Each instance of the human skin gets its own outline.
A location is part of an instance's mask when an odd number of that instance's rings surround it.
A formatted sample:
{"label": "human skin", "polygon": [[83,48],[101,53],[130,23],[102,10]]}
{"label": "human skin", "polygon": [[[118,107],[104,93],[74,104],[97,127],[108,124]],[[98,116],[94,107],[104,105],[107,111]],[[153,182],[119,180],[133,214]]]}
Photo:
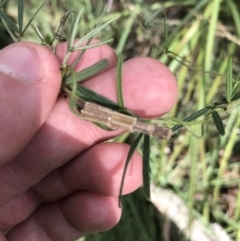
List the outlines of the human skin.
{"label": "human skin", "polygon": [[[40,45],[26,42],[11,44],[0,52],[0,164],[0,241],[68,241],[75,240],[86,233],[103,231],[112,228],[120,220],[121,210],[118,205],[118,194],[125,160],[129,149],[128,145],[121,143],[108,143],[104,141],[123,133],[123,130],[106,131],[89,122],[81,120],[70,111],[67,98],[58,97],[61,81],[61,74],[59,68],[64,56],[66,44],[62,43],[58,47],[56,56],[52,54],[50,50]],[[156,60],[144,57],[139,57],[126,61],[123,65],[123,96],[126,107],[141,117],[152,118],[160,116],[168,112],[176,102],[177,96],[177,85],[174,77],[167,67]],[[75,71],[83,69],[104,58],[108,59],[109,64],[106,69],[96,76],[86,81],[84,86],[116,102],[116,65],[117,59],[114,51],[107,45],[87,50]],[[129,165],[124,183],[123,194],[131,193],[142,184],[142,169],[141,154],[135,152]],[[4,231],[11,229],[5,236]]]}

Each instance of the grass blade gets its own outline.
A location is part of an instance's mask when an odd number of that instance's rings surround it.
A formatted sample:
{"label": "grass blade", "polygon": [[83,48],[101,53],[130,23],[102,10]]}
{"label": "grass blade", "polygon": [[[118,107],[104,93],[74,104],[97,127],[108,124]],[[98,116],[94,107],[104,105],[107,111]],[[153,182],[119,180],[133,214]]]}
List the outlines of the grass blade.
{"label": "grass blade", "polygon": [[122,90],[122,67],[123,59],[122,54],[120,54],[118,55],[117,70],[117,99],[118,105],[122,108],[124,108],[124,104]]}
{"label": "grass blade", "polygon": [[[164,37],[165,41],[168,41],[168,26],[166,20],[166,14],[165,12],[164,19]],[[166,50],[168,53],[168,46],[166,46]]]}
{"label": "grass blade", "polygon": [[240,18],[239,14],[238,7],[234,1],[230,0],[226,1],[226,3],[231,13],[231,15],[235,23],[236,31],[239,38],[240,36]]}
{"label": "grass blade", "polygon": [[232,98],[233,84],[232,69],[232,59],[230,56],[228,59],[227,68],[226,81],[227,79],[226,98],[228,103],[230,103]]}
{"label": "grass blade", "polygon": [[24,7],[24,3],[23,1],[25,0],[18,0],[18,22],[20,34],[22,37],[23,23]]}
{"label": "grass blade", "polygon": [[225,131],[223,123],[221,118],[217,111],[213,111],[212,113],[212,117],[215,125],[220,135],[223,135],[221,136],[225,135]]}
{"label": "grass blade", "polygon": [[[194,120],[203,115],[211,109],[211,107],[206,107],[190,115],[183,119],[184,122],[189,122]],[[178,130],[184,126],[182,125],[174,125],[176,126],[172,127],[172,131],[174,131]]]}
{"label": "grass blade", "polygon": [[[78,83],[80,83],[82,81],[87,79],[98,73],[105,68],[108,64],[107,58],[102,60],[80,71],[75,74]],[[65,83],[68,84],[72,83],[73,79],[72,81],[73,76],[71,75],[72,76],[68,77]]]}
{"label": "grass blade", "polygon": [[2,21],[6,22],[9,27],[17,33],[20,34],[20,31],[18,27],[17,26],[9,16],[1,9],[0,10],[0,17],[2,20]]}
{"label": "grass blade", "polygon": [[129,150],[125,164],[122,177],[120,188],[119,195],[119,208],[121,205],[121,198],[124,182],[125,177],[128,165],[134,152],[136,149],[141,139],[143,134],[141,133],[137,135],[132,144]]}
{"label": "grass blade", "polygon": [[[175,38],[177,33],[180,32],[184,25],[185,27],[188,22],[191,22],[191,19],[195,16],[191,14],[187,14],[186,17],[185,17],[181,20],[181,24],[180,24],[175,28],[174,29],[168,37],[167,41],[164,41],[164,42],[161,46],[158,51],[160,53],[164,50],[168,48],[169,43]],[[197,13],[202,9],[206,6],[205,5],[210,1],[206,0],[201,0],[203,1],[198,1],[194,6],[194,7],[191,11],[195,13]]]}
{"label": "grass blade", "polygon": [[144,193],[147,199],[150,199],[150,136],[145,134],[144,136],[143,149],[143,183]]}
{"label": "grass blade", "polygon": [[40,6],[37,10],[33,15],[26,26],[25,27],[22,33],[23,35],[27,29],[35,17],[38,13],[44,6],[48,0],[45,0]]}

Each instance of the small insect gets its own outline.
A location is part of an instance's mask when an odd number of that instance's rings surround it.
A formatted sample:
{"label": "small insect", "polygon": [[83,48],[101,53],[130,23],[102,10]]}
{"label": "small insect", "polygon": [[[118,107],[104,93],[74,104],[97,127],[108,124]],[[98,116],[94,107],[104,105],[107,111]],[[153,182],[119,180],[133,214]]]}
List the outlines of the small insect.
{"label": "small insect", "polygon": [[131,132],[138,132],[158,137],[162,139],[168,139],[174,134],[172,130],[169,128],[150,123],[144,122],[135,117],[129,116],[110,109],[94,103],[89,102],[85,102],[83,109],[81,111],[81,115],[80,115],[82,119],[105,125],[109,128],[113,129],[118,128],[122,128]]}

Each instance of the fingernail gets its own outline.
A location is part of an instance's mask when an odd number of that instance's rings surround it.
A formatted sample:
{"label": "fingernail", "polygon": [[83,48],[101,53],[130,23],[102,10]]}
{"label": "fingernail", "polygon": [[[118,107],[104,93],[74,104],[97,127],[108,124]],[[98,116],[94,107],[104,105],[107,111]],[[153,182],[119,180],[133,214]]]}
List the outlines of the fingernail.
{"label": "fingernail", "polygon": [[40,60],[38,56],[34,50],[25,46],[19,45],[15,46],[9,46],[4,49],[0,52],[0,72],[1,72],[17,80],[22,83],[27,84],[36,84],[42,80],[43,78],[43,72],[41,68],[41,65]]}

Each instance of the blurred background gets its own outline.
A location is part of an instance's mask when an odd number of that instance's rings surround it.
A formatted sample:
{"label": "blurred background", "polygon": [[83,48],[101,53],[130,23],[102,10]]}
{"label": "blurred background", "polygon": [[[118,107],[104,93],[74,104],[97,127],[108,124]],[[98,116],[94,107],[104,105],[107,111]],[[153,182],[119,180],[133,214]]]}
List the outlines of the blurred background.
{"label": "blurred background", "polygon": [[[167,0],[149,1],[139,0],[134,1],[120,0],[81,0],[77,1],[49,0],[45,7],[39,12],[34,21],[43,36],[54,36],[54,31],[64,13],[71,8],[84,9],[79,30],[79,38],[93,29],[101,16],[103,23],[116,15],[120,17],[95,37],[105,40],[114,39],[110,44],[118,53],[123,53],[124,60],[138,56],[147,56],[155,58],[168,66],[177,78],[179,90],[178,102],[167,117],[183,119],[187,116],[206,106],[212,105],[226,96],[226,74],[228,57],[232,57],[233,63],[233,78],[237,79],[240,73],[240,4],[238,0]],[[79,240],[84,241],[136,240],[141,241],[177,241],[188,240],[201,241],[240,240],[240,124],[239,103],[235,103],[220,115],[225,127],[225,136],[219,136],[215,126],[211,120],[204,125],[204,133],[201,139],[196,138],[183,128],[176,132],[175,136],[168,141],[151,138],[151,163],[152,201],[146,200],[141,189],[130,195],[123,197],[123,215],[118,225],[109,231],[97,234],[90,234]],[[43,1],[25,0],[25,10],[24,23],[28,22],[32,15]],[[17,18],[17,4],[15,0],[7,0],[4,9],[15,21]],[[0,49],[9,44],[12,40],[0,21]],[[22,39],[41,43],[41,39],[37,35],[32,25]],[[124,135],[115,140],[131,143],[131,135]],[[193,132],[199,134],[201,130],[200,125],[194,125],[190,127]],[[67,38],[70,23],[67,22],[62,35]],[[105,6],[108,10],[102,15]]]}

